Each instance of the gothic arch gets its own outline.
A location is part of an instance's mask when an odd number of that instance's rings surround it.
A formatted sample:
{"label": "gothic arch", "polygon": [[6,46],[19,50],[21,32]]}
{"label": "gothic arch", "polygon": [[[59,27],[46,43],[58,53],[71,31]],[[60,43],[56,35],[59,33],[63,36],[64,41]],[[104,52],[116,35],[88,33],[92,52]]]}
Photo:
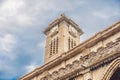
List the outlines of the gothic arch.
{"label": "gothic arch", "polygon": [[119,67],[120,63],[120,57],[119,57],[113,61],[112,60],[112,64],[111,62],[110,64],[106,70],[102,79],[100,80],[110,80],[110,79],[118,67]]}

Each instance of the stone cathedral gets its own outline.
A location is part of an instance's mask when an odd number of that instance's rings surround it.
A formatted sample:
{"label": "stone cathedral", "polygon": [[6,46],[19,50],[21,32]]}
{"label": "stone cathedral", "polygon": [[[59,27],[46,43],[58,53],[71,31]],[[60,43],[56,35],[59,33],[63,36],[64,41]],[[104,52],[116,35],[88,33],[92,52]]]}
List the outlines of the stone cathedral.
{"label": "stone cathedral", "polygon": [[35,69],[31,72],[21,77],[19,80],[120,80],[120,21],[117,22],[104,30],[97,33],[93,36],[85,41],[81,43],[80,41],[80,37],[83,33],[83,32],[79,25],[78,25],[72,20],[67,17],[63,14],[59,17],[59,18],[54,21],[46,28],[44,32],[46,36],[46,45],[45,50],[44,65]]}

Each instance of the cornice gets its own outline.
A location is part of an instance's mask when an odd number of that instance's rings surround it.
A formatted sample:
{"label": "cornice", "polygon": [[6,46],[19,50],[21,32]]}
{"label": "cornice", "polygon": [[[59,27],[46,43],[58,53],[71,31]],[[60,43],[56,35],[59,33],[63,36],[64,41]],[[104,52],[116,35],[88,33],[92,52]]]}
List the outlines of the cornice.
{"label": "cornice", "polygon": [[40,67],[35,69],[35,70],[31,72],[20,78],[20,80],[27,80],[35,76],[40,74],[45,71],[48,70],[56,65],[60,64],[62,61],[67,60],[72,57],[78,54],[87,48],[89,48],[94,45],[98,42],[103,40],[111,36],[120,31],[120,21],[118,22],[106,29],[98,33],[89,39],[85,41],[69,51],[65,53],[63,53],[63,54],[52,61],[47,63]]}
{"label": "cornice", "polygon": [[100,67],[108,64],[115,59],[119,57],[120,57],[120,37],[116,39],[116,42],[111,42],[106,45],[106,47],[101,47],[96,51],[98,52],[93,52],[87,55],[82,57],[78,60],[76,60],[71,64],[66,65],[65,68],[61,68],[57,71],[55,71],[51,74],[49,74],[41,79],[39,80],[48,80],[46,79],[53,80],[66,80],[66,78],[68,78],[74,75],[74,76],[77,75],[81,75],[85,73],[87,71],[92,71]]}
{"label": "cornice", "polygon": [[62,14],[60,18],[58,18],[55,20],[50,24],[49,25],[45,30],[44,33],[45,34],[56,25],[59,25],[62,21],[66,21],[69,25],[70,24],[76,28],[76,30],[78,30],[82,35],[83,32],[81,28],[80,30],[80,26],[77,24],[75,22],[64,15]]}

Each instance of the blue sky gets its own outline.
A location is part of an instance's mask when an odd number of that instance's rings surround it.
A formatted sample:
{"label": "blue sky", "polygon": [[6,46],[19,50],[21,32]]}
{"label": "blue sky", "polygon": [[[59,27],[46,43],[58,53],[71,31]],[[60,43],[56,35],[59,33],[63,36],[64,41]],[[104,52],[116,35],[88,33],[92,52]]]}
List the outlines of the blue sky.
{"label": "blue sky", "polygon": [[76,22],[81,27],[84,32],[84,33],[81,37],[81,41],[83,41],[87,39],[93,35],[97,32],[103,30],[103,29],[108,27],[113,24],[119,20],[120,20],[120,0],[69,0],[0,0],[0,80],[16,80],[21,76],[31,71],[36,67],[42,66],[44,57],[45,42],[46,38],[44,34],[43,33],[44,29],[54,20],[59,17],[61,13],[65,13],[66,17],[67,16]]}

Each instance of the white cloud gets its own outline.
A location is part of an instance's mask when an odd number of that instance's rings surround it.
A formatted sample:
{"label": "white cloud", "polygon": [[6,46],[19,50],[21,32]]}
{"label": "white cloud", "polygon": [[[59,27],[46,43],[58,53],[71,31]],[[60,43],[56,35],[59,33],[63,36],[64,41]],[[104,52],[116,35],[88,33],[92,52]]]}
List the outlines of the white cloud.
{"label": "white cloud", "polygon": [[112,18],[116,16],[119,16],[120,9],[118,8],[113,7],[115,6],[111,6],[107,7],[104,7],[104,9],[97,11],[99,10],[91,11],[91,12],[93,16],[99,18],[103,19],[107,19]]}
{"label": "white cloud", "polygon": [[[22,6],[23,8],[24,2],[21,0],[7,0],[3,2],[1,6],[1,10],[4,12],[2,13],[7,12],[9,12],[9,15],[13,16],[15,13],[16,15],[17,11],[18,13],[21,8]],[[4,13],[6,14],[8,13]],[[7,16],[8,15],[6,15],[6,16]]]}
{"label": "white cloud", "polygon": [[3,37],[1,37],[1,45],[4,51],[9,52],[11,52],[14,47],[14,46],[16,42],[16,41],[13,35],[9,34],[7,34]]}
{"label": "white cloud", "polygon": [[6,62],[7,64],[7,60],[1,60],[0,58],[0,71],[5,69],[7,70],[5,71],[10,70],[10,66],[7,66]]}
{"label": "white cloud", "polygon": [[16,44],[16,40],[14,36],[11,34],[7,34],[5,35],[0,37],[0,49],[1,47],[0,51],[1,51],[0,55],[2,55],[6,56],[11,59],[15,58],[14,57],[14,53],[13,55],[12,52],[14,49]]}
{"label": "white cloud", "polygon": [[[70,17],[71,18],[76,22],[81,25],[83,30],[85,33],[84,38],[83,36],[82,40],[87,38],[99,29],[101,28],[101,25],[99,27],[99,24],[106,24],[107,22],[111,23],[113,21],[117,20],[120,16],[119,17],[120,10],[118,7],[109,5],[109,2],[105,3],[107,5],[100,6],[100,11],[98,6],[103,4],[104,1],[101,3],[97,1],[93,1],[93,2],[86,0],[76,0],[73,2],[72,0],[68,1],[69,0],[64,1],[64,5],[62,0],[51,1],[47,0],[3,0],[0,4],[0,66],[0,70],[11,72],[14,71],[14,75],[15,75],[19,76],[20,72],[30,72],[31,71],[37,67],[37,65],[41,65],[42,62],[43,64],[43,55],[45,50],[45,44],[44,37],[39,37],[44,35],[40,33],[51,21],[52,21],[58,17],[63,12],[65,12],[66,16]],[[14,77],[10,74],[5,74],[12,78]],[[26,71],[24,70],[22,71],[21,67],[22,68],[27,70]],[[116,19],[113,17],[117,15]],[[37,63],[31,63],[31,61],[35,62]],[[13,34],[5,34],[8,33],[8,32]],[[20,39],[16,39],[16,36],[19,38]],[[9,61],[8,62],[8,58],[9,58]],[[117,5],[116,2],[115,5]],[[10,60],[10,59],[14,59],[12,60]],[[105,7],[108,6],[107,8]],[[16,35],[15,37],[14,34]]]}
{"label": "white cloud", "polygon": [[5,0],[5,2],[4,0],[2,4],[1,2],[0,9],[0,28],[3,29],[10,28],[10,27],[14,28],[19,27],[15,25],[19,25],[20,27],[20,29],[24,27],[26,27],[32,25],[32,23],[33,23],[37,22],[35,18],[36,17],[30,16],[33,14],[29,13],[29,9],[30,10],[32,11],[33,9],[31,5],[31,7],[28,5],[27,4],[25,1],[26,0]]}
{"label": "white cloud", "polygon": [[[51,11],[51,13],[56,13],[57,12],[61,10],[63,7],[66,10],[74,9],[75,8],[71,7],[72,3],[70,2],[65,1],[66,5],[62,4],[61,5],[60,7],[59,4],[60,3],[64,3],[60,1],[62,0],[54,1],[50,1],[46,0],[42,1],[37,0],[31,1],[33,0],[5,0],[1,3],[0,10],[0,28],[6,28],[4,29],[8,28],[7,29],[11,27],[14,29],[15,27],[15,30],[17,26],[16,25],[20,26],[19,30],[20,29],[24,27],[33,26],[37,24],[43,23],[43,19],[42,19],[44,15],[44,20],[46,15],[47,16],[48,15],[43,14],[47,11]],[[76,4],[78,5],[80,5],[84,4],[84,1],[78,1],[80,2]],[[54,16],[54,14],[53,15],[51,14],[51,16]],[[49,15],[49,12],[48,13]],[[40,16],[42,17],[39,17]]]}
{"label": "white cloud", "polygon": [[1,4],[0,9],[0,17],[3,17],[1,18],[0,19],[1,22],[3,19],[4,22],[8,22],[14,19],[14,17],[18,14],[20,13],[18,12],[22,11],[19,9],[22,9],[24,4],[22,0],[6,0]]}
{"label": "white cloud", "polygon": [[45,48],[46,42],[47,41],[42,41],[44,42],[40,42],[38,45],[39,48]]}
{"label": "white cloud", "polygon": [[[0,59],[0,65],[3,65],[3,63]],[[0,71],[2,68],[2,66],[0,66]]]}
{"label": "white cloud", "polygon": [[96,11],[97,12],[93,12],[93,15],[98,18],[105,19],[109,18],[110,16],[106,14]]}
{"label": "white cloud", "polygon": [[34,63],[32,64],[31,64],[25,67],[26,69],[26,71],[27,73],[32,71],[33,70],[37,67],[39,66]]}

